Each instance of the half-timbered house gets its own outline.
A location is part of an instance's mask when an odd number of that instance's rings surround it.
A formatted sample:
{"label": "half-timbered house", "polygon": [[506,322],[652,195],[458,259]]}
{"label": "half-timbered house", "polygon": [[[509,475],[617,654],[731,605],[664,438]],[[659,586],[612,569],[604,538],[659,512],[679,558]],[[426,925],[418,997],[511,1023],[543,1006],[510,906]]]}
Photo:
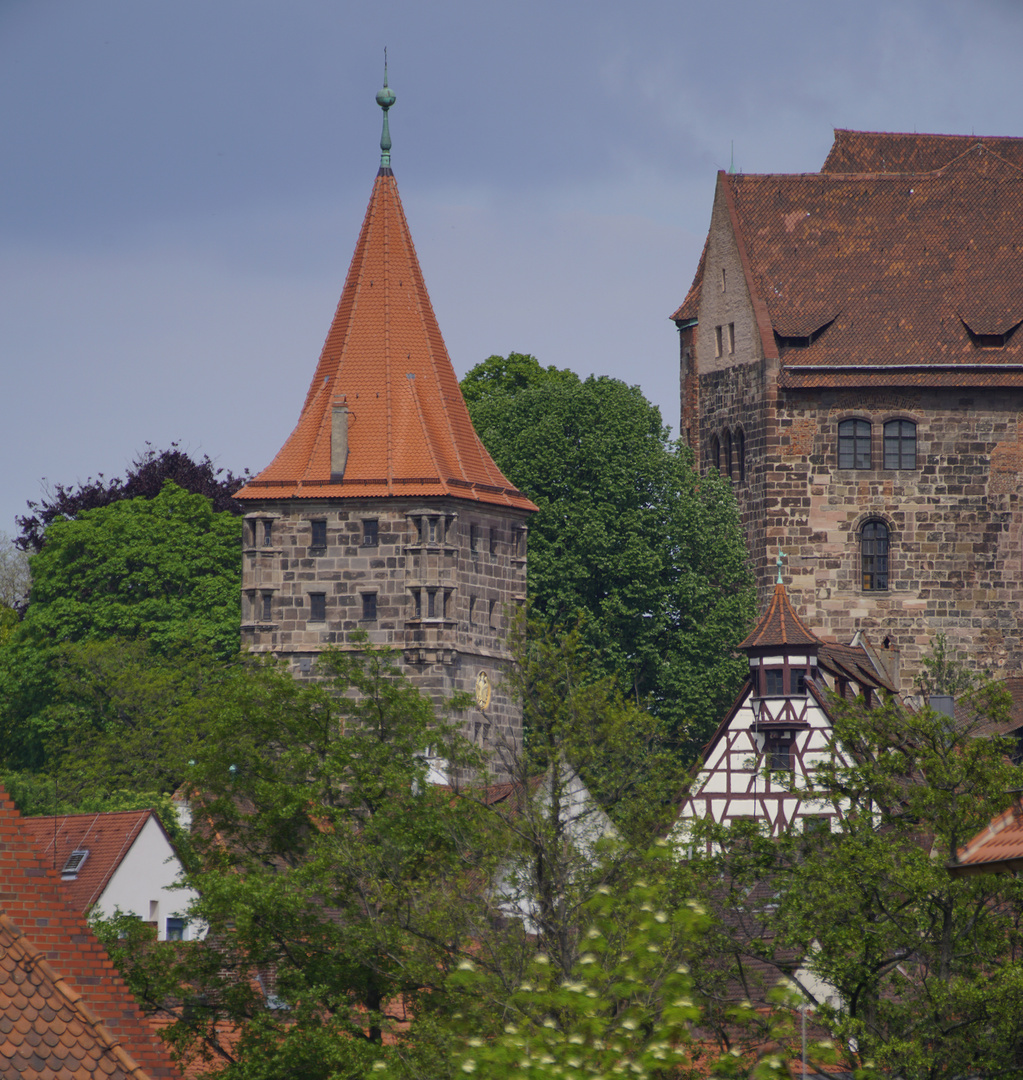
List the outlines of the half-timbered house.
{"label": "half-timbered house", "polygon": [[741,818],[762,820],[765,830],[775,835],[790,828],[828,828],[841,808],[806,794],[806,782],[816,765],[840,750],[833,747],[830,696],[870,698],[883,692],[895,693],[896,688],[881,658],[861,634],[846,646],[817,637],[794,612],[779,573],[771,603],[753,631],[739,646],[749,659],[749,675],[736,701],[705,748],[691,788],[681,806],[675,832],[679,844],[688,845],[692,822],[707,815],[718,824]]}

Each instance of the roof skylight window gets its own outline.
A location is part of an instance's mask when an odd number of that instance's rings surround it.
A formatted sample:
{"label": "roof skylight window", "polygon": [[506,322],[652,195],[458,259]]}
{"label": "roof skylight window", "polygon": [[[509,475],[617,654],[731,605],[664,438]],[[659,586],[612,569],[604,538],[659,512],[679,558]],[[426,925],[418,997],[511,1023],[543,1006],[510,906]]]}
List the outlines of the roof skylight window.
{"label": "roof skylight window", "polygon": [[70,853],[61,871],[63,877],[76,877],[89,854],[89,849],[76,849]]}

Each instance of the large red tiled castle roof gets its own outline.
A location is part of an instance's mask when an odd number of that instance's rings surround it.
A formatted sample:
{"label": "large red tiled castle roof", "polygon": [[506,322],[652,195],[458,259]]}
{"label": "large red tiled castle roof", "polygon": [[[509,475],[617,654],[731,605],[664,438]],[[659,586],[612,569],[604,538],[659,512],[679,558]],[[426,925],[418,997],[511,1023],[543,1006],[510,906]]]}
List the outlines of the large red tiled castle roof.
{"label": "large red tiled castle roof", "polygon": [[[380,169],[345,284],[297,425],[274,460],[235,496],[242,500],[297,498],[363,498],[377,496],[451,496],[533,511],[534,505],[503,476],[474,431],[427,292],[391,169]],[[332,480],[331,459],[332,413],[339,404],[348,408],[348,457],[341,481]]]}
{"label": "large red tiled castle roof", "polygon": [[[1023,386],[1023,272],[1023,140],[838,132],[824,172],[798,175],[719,175],[719,187],[739,248],[765,357],[781,360],[779,382],[783,388],[861,386]],[[673,319],[695,318],[705,264],[702,258],[691,292]]]}
{"label": "large red tiled castle roof", "polygon": [[82,918],[64,902],[58,875],[37,853],[12,803],[0,788],[0,1075],[30,1078],[50,1077],[77,1080],[100,1076],[138,1080],[179,1077],[159,1039],[140,1016],[131,995],[107,955]]}

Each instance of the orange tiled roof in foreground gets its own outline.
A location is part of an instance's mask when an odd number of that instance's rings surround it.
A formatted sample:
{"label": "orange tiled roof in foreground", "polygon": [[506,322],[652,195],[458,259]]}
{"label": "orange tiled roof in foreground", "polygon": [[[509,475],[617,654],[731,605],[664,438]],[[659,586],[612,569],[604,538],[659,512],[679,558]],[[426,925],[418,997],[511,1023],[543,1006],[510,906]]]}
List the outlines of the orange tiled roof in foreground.
{"label": "orange tiled roof in foreground", "polygon": [[[239,500],[299,498],[363,498],[381,496],[451,496],[533,511],[534,505],[504,477],[476,435],[432,309],[391,170],[383,167],[377,177],[345,285],[297,425],[275,459],[236,495]],[[341,482],[331,480],[331,434],[333,409],[338,404],[348,408],[348,458]]]}
{"label": "orange tiled roof in foreground", "polygon": [[1014,805],[992,820],[987,827],[957,851],[956,860],[947,867],[953,876],[961,876],[984,873],[1017,872],[1023,870],[1023,806],[1018,800]]}
{"label": "orange tiled roof in foreground", "polygon": [[130,993],[83,919],[63,901],[58,875],[39,857],[6,793],[0,788],[0,1075],[68,1080],[92,1080],[95,1076],[138,1080],[179,1077],[159,1039],[141,1019]]}
{"label": "orange tiled roof in foreground", "polygon": [[59,874],[73,850],[87,849],[89,853],[76,877],[61,883],[72,908],[86,915],[103,892],[121,861],[126,855],[151,816],[159,820],[151,810],[141,810],[22,818],[22,825],[46,864]]}
{"label": "orange tiled roof in foreground", "polygon": [[776,585],[770,605],[754,629],[736,648],[747,649],[773,648],[779,646],[809,648],[819,648],[822,644],[821,640],[808,629],[795,612],[789,601],[783,584],[779,581]]}

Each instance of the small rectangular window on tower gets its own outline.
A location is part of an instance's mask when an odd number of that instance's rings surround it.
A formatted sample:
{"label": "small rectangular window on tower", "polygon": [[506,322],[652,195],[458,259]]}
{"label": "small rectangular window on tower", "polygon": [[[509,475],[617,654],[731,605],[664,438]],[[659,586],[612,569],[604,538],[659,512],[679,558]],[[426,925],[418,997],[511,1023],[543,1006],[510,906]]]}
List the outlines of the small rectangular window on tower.
{"label": "small rectangular window on tower", "polygon": [[362,546],[369,547],[374,547],[378,546],[378,519],[363,519],[363,531]]}
{"label": "small rectangular window on tower", "polygon": [[272,547],[272,541],[273,523],[272,519],[265,519],[263,522],[263,536],[262,547]]}
{"label": "small rectangular window on tower", "polygon": [[721,357],[723,350],[723,327],[719,325],[715,327],[715,357]]}
{"label": "small rectangular window on tower", "polygon": [[475,524],[470,524],[470,551],[475,553],[478,549],[479,543],[479,526]]}
{"label": "small rectangular window on tower", "polygon": [[377,592],[362,593],[362,617],[363,621],[371,621],[377,618]]}
{"label": "small rectangular window on tower", "polygon": [[497,552],[497,530],[494,528],[490,528],[489,533],[489,553],[491,556],[495,556]]}
{"label": "small rectangular window on tower", "polygon": [[471,626],[474,623],[475,607],[476,600],[475,596],[469,596],[469,606],[468,621]]}
{"label": "small rectangular window on tower", "polygon": [[496,620],[496,600],[489,600],[488,621],[489,628],[496,628],[497,625]]}
{"label": "small rectangular window on tower", "polygon": [[310,609],[309,622],[326,622],[325,610],[325,593],[309,593]]}
{"label": "small rectangular window on tower", "polygon": [[261,599],[261,621],[269,623],[272,619],[272,592],[263,592]]}
{"label": "small rectangular window on tower", "polygon": [[428,589],[428,599],[427,618],[436,618],[436,612],[437,608],[436,603],[436,589]]}
{"label": "small rectangular window on tower", "polygon": [[315,549],[318,548],[325,548],[327,544],[327,524],[326,520],[311,520],[311,537],[310,546]]}
{"label": "small rectangular window on tower", "polygon": [[721,270],[721,292],[727,292],[727,277],[726,268],[722,267]]}
{"label": "small rectangular window on tower", "polygon": [[735,323],[729,323],[727,329],[727,336],[728,354],[735,354]]}

